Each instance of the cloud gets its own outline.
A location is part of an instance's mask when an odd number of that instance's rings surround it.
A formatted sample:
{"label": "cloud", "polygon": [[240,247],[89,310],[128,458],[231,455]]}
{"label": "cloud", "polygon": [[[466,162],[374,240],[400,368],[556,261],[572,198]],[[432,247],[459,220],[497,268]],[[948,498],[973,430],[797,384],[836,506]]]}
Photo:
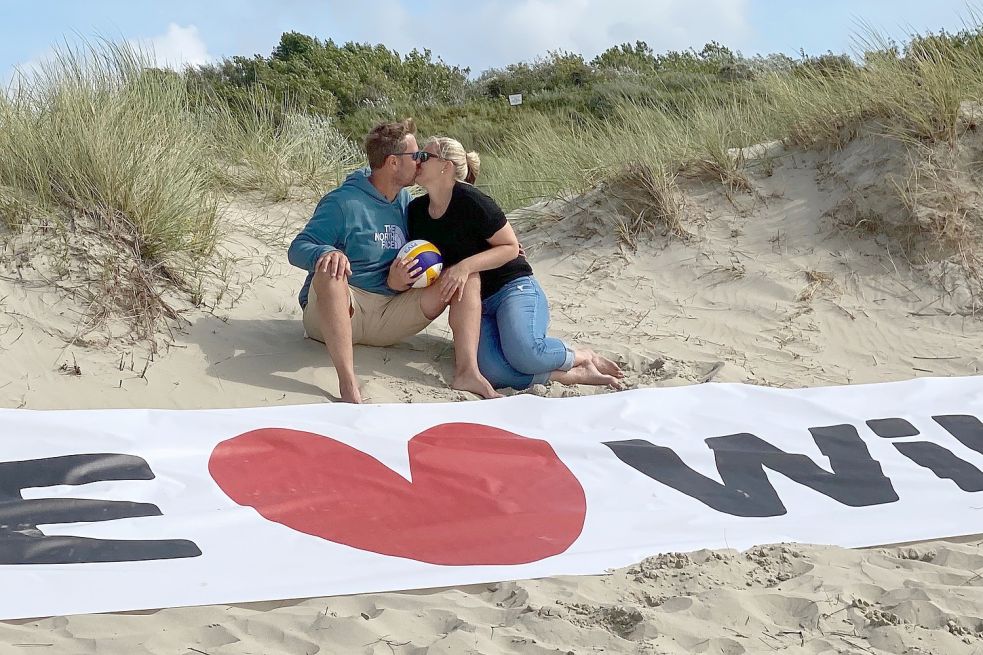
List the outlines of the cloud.
{"label": "cloud", "polygon": [[565,50],[580,53],[589,59],[610,47],[624,42],[645,41],[657,52],[694,48],[698,50],[708,41],[715,40],[734,49],[745,47],[753,34],[748,18],[750,0],[646,0],[491,0],[479,3],[461,3],[457,0],[431,0],[424,19],[412,18],[396,0],[384,0],[378,11],[368,14],[355,8],[346,0],[330,0],[331,17],[355,40],[382,43],[403,52],[416,47],[428,47],[451,63],[469,66],[478,71],[534,58],[552,50]]}
{"label": "cloud", "polygon": [[[187,66],[192,66],[204,64],[214,59],[208,52],[207,46],[201,37],[195,24],[184,27],[174,23],[170,23],[165,33],[147,38],[130,39],[125,42],[140,52],[157,66],[180,70]],[[74,42],[68,41],[65,47],[50,48],[43,53],[10,69],[0,80],[0,90],[12,94],[24,80],[29,80],[44,70],[45,66],[54,60],[68,47],[73,48],[80,45],[77,38]],[[95,40],[90,43],[98,48],[100,43]]]}
{"label": "cloud", "polygon": [[214,58],[209,53],[206,45],[195,25],[184,27],[171,22],[164,34],[144,39],[132,40],[128,42],[151,58],[160,66],[179,70],[187,66],[195,66],[207,63]]}
{"label": "cloud", "polygon": [[737,48],[750,34],[745,0],[708,0],[701,2],[686,0],[649,0],[643,3],[632,0],[522,0],[493,7],[485,8],[484,23],[499,35],[486,46],[494,49],[503,62],[529,58],[549,50],[566,49],[591,57],[614,45],[637,40],[644,40],[657,52],[701,47],[707,41],[716,40]]}

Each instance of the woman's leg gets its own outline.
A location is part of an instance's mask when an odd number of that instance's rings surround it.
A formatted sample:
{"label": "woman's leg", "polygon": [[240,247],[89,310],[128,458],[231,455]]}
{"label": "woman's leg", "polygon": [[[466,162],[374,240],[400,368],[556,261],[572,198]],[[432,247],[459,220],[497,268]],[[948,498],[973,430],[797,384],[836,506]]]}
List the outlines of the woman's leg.
{"label": "woman's leg", "polygon": [[522,373],[516,370],[508,363],[502,350],[496,319],[492,314],[483,314],[481,319],[477,358],[479,369],[484,376],[495,389],[509,387],[518,390],[527,389],[533,383],[533,376]]}
{"label": "woman's leg", "polygon": [[472,392],[484,398],[496,398],[501,397],[479,370],[478,361],[478,349],[480,329],[482,317],[482,306],[480,294],[480,277],[476,274],[472,274],[466,283],[462,300],[451,302],[448,320],[452,331],[455,356],[455,373],[451,385],[454,389]]}
{"label": "woman's leg", "polygon": [[503,352],[509,363],[518,371],[535,376],[538,382],[545,382],[553,370],[570,370],[575,365],[576,352],[563,341],[546,335],[549,322],[549,308],[545,294],[533,277],[515,280],[505,288],[496,313],[498,327]]}
{"label": "woman's leg", "polygon": [[534,278],[524,278],[509,285],[498,307],[497,316],[503,351],[508,362],[517,370],[534,376],[534,383],[543,383],[548,380],[553,380],[566,384],[589,384],[618,386],[617,379],[624,375],[615,363],[588,349],[575,349],[563,341],[546,335],[549,322],[549,310],[546,295]]}

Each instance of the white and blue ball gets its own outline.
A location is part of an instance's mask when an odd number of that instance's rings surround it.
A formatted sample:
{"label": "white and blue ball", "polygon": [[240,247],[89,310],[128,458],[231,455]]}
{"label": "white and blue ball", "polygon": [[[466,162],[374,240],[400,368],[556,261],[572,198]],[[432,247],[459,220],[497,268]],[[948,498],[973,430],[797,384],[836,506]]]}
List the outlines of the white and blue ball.
{"label": "white and blue ball", "polygon": [[397,259],[405,261],[416,259],[418,263],[414,268],[418,271],[414,276],[415,280],[411,287],[416,288],[424,288],[433,283],[439,276],[442,270],[443,263],[441,254],[438,248],[429,241],[418,239],[407,242],[397,253]]}

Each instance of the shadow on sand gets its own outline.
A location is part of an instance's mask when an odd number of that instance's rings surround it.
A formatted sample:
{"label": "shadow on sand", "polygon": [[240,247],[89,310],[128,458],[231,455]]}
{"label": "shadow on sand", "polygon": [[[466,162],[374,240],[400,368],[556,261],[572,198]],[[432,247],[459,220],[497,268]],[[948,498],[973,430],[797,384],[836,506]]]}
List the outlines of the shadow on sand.
{"label": "shadow on sand", "polygon": [[[331,369],[332,365],[323,344],[304,337],[301,321],[294,319],[221,320],[210,315],[198,320],[188,330],[187,341],[199,345],[208,362],[207,374],[219,379],[280,392],[337,400],[335,396],[314,382],[314,372],[320,367]],[[357,346],[355,350],[356,374],[364,380],[375,377],[400,379],[445,390],[452,371],[452,342],[440,336],[422,333],[407,341],[389,348]],[[329,375],[333,378],[333,368]]]}

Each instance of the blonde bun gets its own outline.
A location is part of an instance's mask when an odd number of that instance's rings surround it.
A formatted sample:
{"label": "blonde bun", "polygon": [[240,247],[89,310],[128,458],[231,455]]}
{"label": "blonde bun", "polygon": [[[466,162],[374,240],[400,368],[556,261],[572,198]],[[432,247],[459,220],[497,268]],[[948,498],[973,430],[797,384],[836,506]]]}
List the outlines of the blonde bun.
{"label": "blonde bun", "polygon": [[481,161],[477,152],[472,151],[467,153],[466,157],[467,169],[467,174],[464,181],[470,184],[474,184],[480,171]]}

